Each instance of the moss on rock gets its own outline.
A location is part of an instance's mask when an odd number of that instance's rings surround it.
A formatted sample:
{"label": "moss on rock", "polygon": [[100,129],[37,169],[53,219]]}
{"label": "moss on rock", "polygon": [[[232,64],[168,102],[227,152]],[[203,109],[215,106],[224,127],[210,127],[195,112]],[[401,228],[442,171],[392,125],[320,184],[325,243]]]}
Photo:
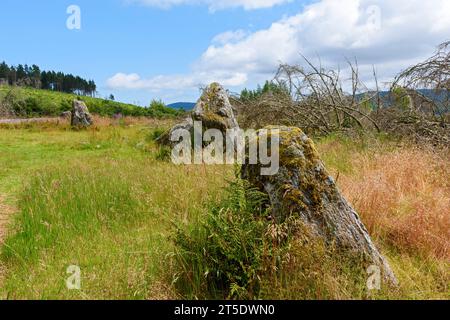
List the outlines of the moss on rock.
{"label": "moss on rock", "polygon": [[235,129],[239,127],[226,91],[219,83],[213,83],[204,90],[202,95],[199,99],[191,115],[181,123],[176,125],[163,136],[159,141],[162,144],[171,144],[170,137],[176,129],[185,129],[193,133],[194,129],[194,121],[201,121],[203,126],[202,130],[215,129],[221,130],[224,134],[229,129]]}
{"label": "moss on rock", "polygon": [[311,139],[299,128],[271,126],[259,131],[257,139],[265,138],[274,141],[273,137],[265,136],[273,134],[270,129],[279,129],[279,161],[280,167],[277,174],[270,176],[261,175],[262,164],[243,164],[241,171],[242,177],[268,195],[273,220],[275,224],[283,224],[293,219],[298,220],[308,228],[311,234],[323,239],[327,242],[366,258],[368,262],[382,267],[386,279],[391,283],[396,283],[395,277],[386,261],[380,254],[372,242],[368,233],[355,211],[341,194],[337,187],[333,178],[326,169]]}

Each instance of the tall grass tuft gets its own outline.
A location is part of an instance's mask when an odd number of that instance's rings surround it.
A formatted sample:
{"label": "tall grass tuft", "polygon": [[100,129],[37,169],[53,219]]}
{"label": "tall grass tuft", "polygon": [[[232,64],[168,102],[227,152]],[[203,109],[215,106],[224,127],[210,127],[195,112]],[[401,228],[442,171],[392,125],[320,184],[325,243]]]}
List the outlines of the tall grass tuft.
{"label": "tall grass tuft", "polygon": [[[93,168],[89,166],[79,165],[71,168],[45,171],[37,173],[26,186],[19,203],[21,211],[16,222],[18,227],[16,234],[7,240],[3,254],[7,259],[19,259],[25,261],[35,261],[43,250],[57,247],[62,250],[80,238],[87,238],[103,229],[113,229],[118,223],[123,224],[132,221],[135,216],[139,214],[137,201],[134,199],[130,184],[124,179],[114,179],[110,175],[121,175],[110,168]],[[104,173],[108,170],[108,175]]]}

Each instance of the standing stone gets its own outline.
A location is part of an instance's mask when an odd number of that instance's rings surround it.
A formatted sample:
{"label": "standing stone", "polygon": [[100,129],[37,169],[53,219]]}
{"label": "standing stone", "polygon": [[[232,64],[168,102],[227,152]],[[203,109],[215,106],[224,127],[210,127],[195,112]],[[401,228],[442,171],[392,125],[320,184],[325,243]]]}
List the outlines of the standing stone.
{"label": "standing stone", "polygon": [[211,83],[205,90],[196,105],[193,111],[192,117],[194,121],[202,121],[204,126],[208,129],[218,129],[224,132],[228,129],[237,129],[239,126],[227,93],[225,89],[219,83]]}
{"label": "standing stone", "polygon": [[88,109],[86,105],[83,101],[78,100],[74,100],[73,102],[73,106],[71,116],[71,125],[74,127],[88,127],[92,125],[93,123],[92,117],[90,114]]}
{"label": "standing stone", "polygon": [[60,118],[65,119],[71,119],[72,115],[72,112],[70,111],[64,111],[66,112],[62,112],[60,115]]}
{"label": "standing stone", "polygon": [[[280,129],[279,137],[280,143],[279,151],[280,159],[280,167],[278,173],[272,176],[264,176],[260,174],[261,165],[244,164],[241,171],[242,177],[268,195],[272,212],[272,217],[276,223],[284,223],[288,218],[295,217],[300,219],[302,223],[308,227],[313,235],[323,238],[329,243],[333,243],[338,247],[363,257],[371,263],[380,267],[386,280],[392,284],[397,284],[396,279],[390,267],[385,259],[379,252],[373,243],[365,227],[355,211],[339,191],[333,178],[327,171],[312,141],[299,128],[281,127],[271,127],[267,129]],[[270,130],[260,132],[260,135],[270,134]]]}
{"label": "standing stone", "polygon": [[171,145],[170,136],[171,138],[173,132],[180,129],[184,129],[193,133],[194,129],[194,121],[201,121],[203,125],[203,130],[212,129],[219,129],[224,133],[229,129],[238,129],[239,126],[227,93],[225,89],[218,83],[211,83],[204,91],[197,103],[192,113],[182,122],[176,125],[156,140],[161,144]]}

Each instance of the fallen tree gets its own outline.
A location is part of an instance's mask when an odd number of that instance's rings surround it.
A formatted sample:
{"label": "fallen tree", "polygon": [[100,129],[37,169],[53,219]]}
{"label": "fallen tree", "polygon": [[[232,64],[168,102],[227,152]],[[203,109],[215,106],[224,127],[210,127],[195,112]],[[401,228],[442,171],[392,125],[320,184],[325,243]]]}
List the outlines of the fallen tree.
{"label": "fallen tree", "polygon": [[[360,80],[357,62],[348,64],[351,75],[349,81],[343,80],[339,71],[325,69],[321,66],[317,67],[304,57],[307,66],[282,64],[279,68],[272,83],[272,87],[279,88],[263,94],[254,99],[242,101],[238,104],[243,126],[258,129],[273,124],[299,127],[309,134],[329,134],[333,132],[340,131],[355,127],[366,130],[381,130],[371,114],[374,109],[380,108],[381,103],[378,90],[370,91],[364,83]],[[344,90],[345,87],[351,88],[350,94]]]}
{"label": "fallen tree", "polygon": [[[450,141],[450,40],[439,46],[435,54],[427,60],[410,67],[400,73],[395,79],[391,88],[391,94],[404,103],[398,103],[392,108],[383,110],[377,117],[382,125],[383,130],[398,135],[408,137],[421,144],[436,146],[442,146],[449,147]],[[430,89],[435,99],[426,96],[422,93],[423,89]]]}

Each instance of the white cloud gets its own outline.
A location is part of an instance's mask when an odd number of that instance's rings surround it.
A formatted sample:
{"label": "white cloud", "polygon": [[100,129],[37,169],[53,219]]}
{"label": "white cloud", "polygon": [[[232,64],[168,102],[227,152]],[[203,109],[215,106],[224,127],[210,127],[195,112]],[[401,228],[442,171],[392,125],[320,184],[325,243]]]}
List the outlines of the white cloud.
{"label": "white cloud", "polygon": [[161,75],[148,79],[142,79],[137,73],[130,74],[118,73],[107,80],[107,87],[113,89],[144,89],[154,91],[172,90],[195,89],[206,85],[213,82],[219,82],[226,86],[235,87],[243,85],[247,82],[247,74],[236,72],[232,73],[226,72],[195,72],[187,75],[173,75],[167,76]]}
{"label": "white cloud", "polygon": [[241,29],[234,31],[229,31],[219,34],[213,38],[212,42],[219,45],[223,45],[228,43],[232,43],[240,41],[245,38],[248,34],[247,32]]}
{"label": "white cloud", "polygon": [[[241,30],[225,32],[215,37],[211,44],[193,65],[192,73],[187,75],[161,76],[142,81],[139,76],[118,74],[107,82],[116,86],[152,89],[175,89],[193,87],[199,83],[204,84],[213,79],[230,86],[252,85],[272,77],[279,63],[302,63],[300,53],[308,57],[320,56],[322,65],[335,67],[339,64],[344,65],[346,57],[351,59],[357,57],[361,71],[371,77],[372,64],[376,66],[381,82],[390,79],[402,69],[431,55],[438,44],[450,38],[450,20],[447,15],[450,10],[450,1],[446,0],[341,0],[322,0],[305,7],[300,13],[283,19],[272,24],[269,28],[250,33]],[[234,3],[253,3],[261,1],[230,1]]]}
{"label": "white cloud", "polygon": [[200,70],[237,70],[251,74],[269,74],[275,70],[279,62],[294,63],[301,62],[299,52],[308,57],[320,56],[324,64],[335,65],[342,62],[344,57],[357,57],[361,64],[377,64],[381,71],[385,65],[397,62],[399,70],[408,62],[422,58],[432,52],[436,46],[450,36],[450,20],[443,12],[450,12],[450,2],[446,0],[398,0],[394,1],[368,0],[323,0],[306,7],[303,12],[274,23],[267,29],[258,31],[249,35],[240,41],[233,43],[229,42],[221,45],[213,44],[205,51],[196,65]]}
{"label": "white cloud", "polygon": [[234,8],[241,7],[246,10],[250,10],[273,7],[273,6],[293,1],[291,0],[128,0],[129,3],[138,3],[143,5],[157,7],[161,8],[166,9],[179,5],[207,5],[211,11],[215,11],[230,8]]}

